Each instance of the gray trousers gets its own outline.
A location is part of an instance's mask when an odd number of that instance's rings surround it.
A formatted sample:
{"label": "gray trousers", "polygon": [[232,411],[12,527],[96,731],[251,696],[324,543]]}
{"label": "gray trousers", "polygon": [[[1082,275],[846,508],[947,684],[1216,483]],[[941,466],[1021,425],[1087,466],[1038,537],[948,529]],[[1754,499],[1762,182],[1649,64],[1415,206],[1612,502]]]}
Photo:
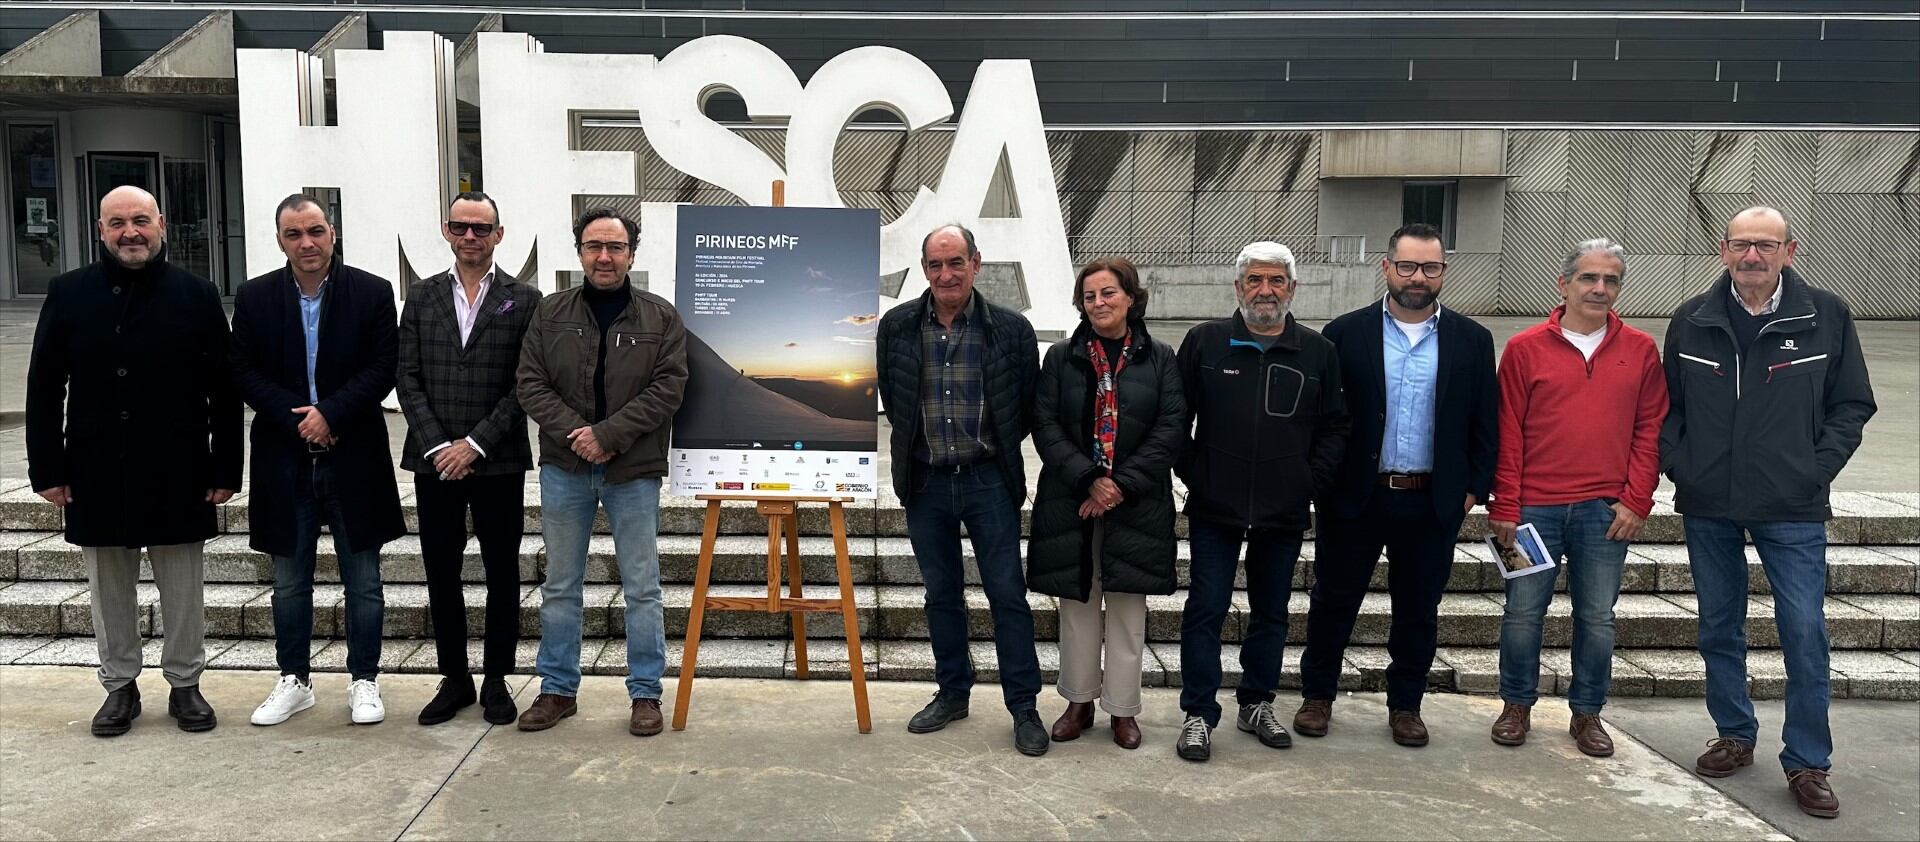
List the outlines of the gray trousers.
{"label": "gray trousers", "polygon": [[[109,693],[135,681],[143,666],[143,641],[139,632],[137,587],[140,579],[141,549],[114,547],[82,547],[89,579],[92,620],[100,662],[97,678]],[[206,663],[204,595],[205,573],[203,542],[147,547],[160,600],[160,613],[154,620],[164,633],[161,663],[167,683],[175,688],[197,686]]]}

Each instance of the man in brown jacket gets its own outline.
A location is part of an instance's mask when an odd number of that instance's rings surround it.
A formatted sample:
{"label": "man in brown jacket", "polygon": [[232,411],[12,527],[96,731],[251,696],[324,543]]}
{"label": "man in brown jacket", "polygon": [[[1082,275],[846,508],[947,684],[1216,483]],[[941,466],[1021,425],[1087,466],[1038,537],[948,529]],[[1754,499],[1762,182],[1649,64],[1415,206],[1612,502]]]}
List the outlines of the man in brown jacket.
{"label": "man in brown jacket", "polygon": [[583,579],[596,509],[606,506],[624,590],[631,734],[650,737],[663,729],[660,701],[665,648],[657,543],[660,479],[666,473],[670,423],[681,402],[688,376],[683,322],[669,303],[629,283],[638,225],[613,210],[602,209],[586,212],[573,226],[576,246],[588,283],[544,297],[526,334],[517,376],[520,403],[539,431],[542,516],[547,563],[541,612],[542,637],[535,665],[542,682],[539,696],[517,721],[520,731],[544,731],[575,712],[580,677]]}

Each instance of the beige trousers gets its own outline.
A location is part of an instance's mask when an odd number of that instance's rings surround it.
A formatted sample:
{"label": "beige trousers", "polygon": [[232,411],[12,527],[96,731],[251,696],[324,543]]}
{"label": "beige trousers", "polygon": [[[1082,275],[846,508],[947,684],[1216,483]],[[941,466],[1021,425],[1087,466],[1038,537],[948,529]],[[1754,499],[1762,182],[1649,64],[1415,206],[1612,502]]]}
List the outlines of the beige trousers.
{"label": "beige trousers", "polygon": [[[1107,594],[1101,590],[1097,570],[1087,602],[1059,599],[1060,666],[1057,689],[1069,702],[1085,703],[1097,700],[1109,716],[1136,717],[1142,711],[1141,691],[1147,608],[1144,594]],[[1094,558],[1099,558],[1102,530],[1096,525],[1093,542]]]}
{"label": "beige trousers", "polygon": [[[139,548],[82,547],[88,575],[92,619],[100,662],[97,678],[109,693],[135,680],[142,668],[143,643],[138,626],[138,590],[142,552]],[[160,614],[154,618],[164,634],[160,662],[167,682],[175,688],[197,685],[206,663],[204,597],[205,581],[204,542],[185,544],[146,547],[159,597]]]}

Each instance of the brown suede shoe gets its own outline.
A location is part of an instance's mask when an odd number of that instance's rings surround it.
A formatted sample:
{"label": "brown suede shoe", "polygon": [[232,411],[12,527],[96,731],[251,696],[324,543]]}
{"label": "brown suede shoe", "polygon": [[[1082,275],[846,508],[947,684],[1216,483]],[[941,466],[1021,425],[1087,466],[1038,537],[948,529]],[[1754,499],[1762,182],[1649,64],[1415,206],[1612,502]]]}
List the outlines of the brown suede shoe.
{"label": "brown suede shoe", "polygon": [[648,698],[632,699],[629,727],[629,732],[634,735],[643,737],[656,735],[662,732],[664,723],[659,700]]}
{"label": "brown suede shoe", "polygon": [[1610,757],[1614,752],[1613,743],[1598,714],[1574,714],[1570,720],[1569,731],[1581,752],[1591,757]]}
{"label": "brown suede shoe", "polygon": [[1092,727],[1095,715],[1093,703],[1069,702],[1067,708],[1052,725],[1050,734],[1053,741],[1067,742],[1077,739],[1084,730]]}
{"label": "brown suede shoe", "polygon": [[1740,767],[1751,766],[1753,762],[1753,747],[1731,738],[1722,737],[1709,741],[1707,751],[1696,760],[1695,772],[1703,776],[1715,778],[1724,778],[1733,775]]}
{"label": "brown suede shoe", "polygon": [[1530,706],[1507,703],[1491,728],[1491,737],[1495,743],[1505,746],[1518,746],[1523,745],[1530,730]]}
{"label": "brown suede shoe", "polygon": [[1828,782],[1829,773],[1824,770],[1801,768],[1787,771],[1789,789],[1803,812],[1816,817],[1829,818],[1837,817],[1840,805]]}
{"label": "brown suede shoe", "polygon": [[542,731],[557,725],[560,720],[574,715],[577,711],[576,699],[572,697],[541,693],[533,703],[518,719],[517,728],[522,731]]}
{"label": "brown suede shoe", "polygon": [[1428,743],[1429,734],[1417,711],[1394,710],[1390,712],[1389,724],[1394,742],[1400,745],[1410,747],[1422,747]]}
{"label": "brown suede shoe", "polygon": [[1293,721],[1293,730],[1298,734],[1311,737],[1321,737],[1326,735],[1330,726],[1332,700],[1304,699]]}
{"label": "brown suede shoe", "polygon": [[1137,749],[1141,743],[1142,736],[1135,717],[1123,717],[1115,716],[1110,718],[1110,727],[1113,733],[1113,739],[1116,745],[1128,750]]}

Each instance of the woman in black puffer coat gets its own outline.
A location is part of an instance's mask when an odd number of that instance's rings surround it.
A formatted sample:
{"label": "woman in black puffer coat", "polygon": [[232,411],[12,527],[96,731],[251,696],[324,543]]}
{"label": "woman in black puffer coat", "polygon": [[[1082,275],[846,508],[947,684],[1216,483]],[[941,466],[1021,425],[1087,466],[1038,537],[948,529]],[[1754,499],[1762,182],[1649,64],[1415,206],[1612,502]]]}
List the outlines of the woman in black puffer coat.
{"label": "woman in black puffer coat", "polygon": [[1045,357],[1035,399],[1034,441],[1043,464],[1033,511],[1028,560],[1028,588],[1060,598],[1060,692],[1070,704],[1052,729],[1053,740],[1072,740],[1093,723],[1095,699],[1110,714],[1115,742],[1131,750],[1139,745],[1140,683],[1146,619],[1145,595],[1174,593],[1176,544],[1170,471],[1187,438],[1180,376],[1173,348],[1149,337],[1142,318],[1148,297],[1131,263],[1121,257],[1091,261],[1079,272],[1075,301],[1083,320],[1070,338],[1051,347]]}

